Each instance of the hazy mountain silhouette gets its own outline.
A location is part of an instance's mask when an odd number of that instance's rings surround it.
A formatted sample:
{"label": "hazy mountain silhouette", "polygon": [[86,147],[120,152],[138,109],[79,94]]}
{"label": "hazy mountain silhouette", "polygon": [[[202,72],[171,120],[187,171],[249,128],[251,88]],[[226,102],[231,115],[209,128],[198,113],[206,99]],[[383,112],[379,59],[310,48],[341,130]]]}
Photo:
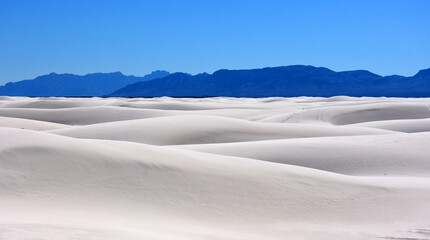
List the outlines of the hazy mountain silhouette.
{"label": "hazy mountain silhouette", "polygon": [[0,87],[0,95],[13,96],[113,96],[136,97],[156,97],[160,96],[183,97],[225,96],[236,97],[260,97],[281,96],[285,97],[304,96],[317,96],[326,97],[339,95],[362,96],[413,97],[430,97],[430,69],[422,70],[412,77],[407,77],[395,75],[383,77],[364,70],[336,72],[326,68],[300,65],[246,70],[219,70],[211,74],[204,73],[196,75],[181,73],[170,74],[164,71],[156,71],[143,77],[126,76],[119,72],[111,73],[98,73],[81,76],[70,74],[51,74],[38,77],[33,80],[26,80],[14,83],[10,83]]}
{"label": "hazy mountain silhouette", "polygon": [[108,94],[118,89],[133,83],[152,80],[157,78],[161,78],[170,74],[165,71],[155,71],[143,77],[126,76],[119,72],[107,73],[99,73],[89,74],[82,76],[70,74],[59,74],[53,73],[38,77],[32,80],[25,80],[12,83],[8,83],[4,86],[0,86],[0,95],[13,96],[100,96]]}
{"label": "hazy mountain silhouette", "polygon": [[405,77],[396,75],[383,77],[364,70],[336,72],[326,68],[299,65],[279,67],[245,70],[220,70],[210,74],[205,73],[196,75],[181,73],[175,73],[163,78],[145,82],[133,83],[107,96],[154,97],[160,96],[187,97],[220,96],[239,97],[260,97],[281,96],[285,97],[304,96],[316,96],[327,97],[339,95],[358,96],[412,97],[430,97],[430,69],[422,70],[413,77]]}

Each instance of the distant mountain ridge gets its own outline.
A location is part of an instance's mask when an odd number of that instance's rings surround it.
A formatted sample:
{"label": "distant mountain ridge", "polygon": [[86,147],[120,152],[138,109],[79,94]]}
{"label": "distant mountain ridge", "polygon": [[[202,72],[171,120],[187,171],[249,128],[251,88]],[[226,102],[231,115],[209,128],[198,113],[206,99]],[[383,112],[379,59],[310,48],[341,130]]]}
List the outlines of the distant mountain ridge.
{"label": "distant mountain ridge", "polygon": [[135,83],[118,90],[106,96],[126,97],[157,97],[161,96],[184,97],[224,96],[229,97],[271,97],[275,96],[284,97],[309,96],[328,97],[337,95],[387,97],[430,97],[430,69],[423,70],[411,77],[406,77],[395,75],[383,77],[365,70],[348,71],[336,72],[326,68],[301,65],[245,70],[219,70],[211,74],[204,73],[195,75],[180,73],[174,73],[166,77],[151,81]]}
{"label": "distant mountain ridge", "polygon": [[143,77],[126,76],[119,72],[111,73],[99,73],[80,76],[69,74],[51,74],[42,76],[35,79],[6,84],[0,87],[0,95],[11,96],[93,96],[116,97],[158,97],[162,96],[179,97],[214,97],[218,96],[235,97],[287,97],[306,96],[327,97],[341,95],[355,96],[390,97],[430,97],[430,69],[420,70],[416,75],[409,77],[395,75],[383,77],[365,70],[347,71],[338,72],[322,67],[299,65],[243,70],[233,70],[221,69],[212,74],[204,73],[193,75],[181,72],[170,74],[165,71],[156,71]]}
{"label": "distant mountain ridge", "polygon": [[4,86],[0,86],[0,95],[13,96],[42,96],[46,97],[53,96],[102,96],[113,92],[114,91],[133,83],[151,80],[164,77],[171,73],[164,71],[155,71],[143,77],[128,76],[124,75],[120,72],[106,73],[94,73],[81,76],[72,74],[59,74],[53,73],[41,76],[31,80],[25,80],[12,83],[8,83]]}

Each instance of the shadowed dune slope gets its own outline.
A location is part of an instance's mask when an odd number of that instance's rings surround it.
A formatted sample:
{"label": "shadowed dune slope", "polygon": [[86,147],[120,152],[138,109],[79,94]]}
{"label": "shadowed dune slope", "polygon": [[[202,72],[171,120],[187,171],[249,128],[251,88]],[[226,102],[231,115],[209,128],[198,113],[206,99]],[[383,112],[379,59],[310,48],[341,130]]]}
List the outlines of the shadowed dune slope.
{"label": "shadowed dune slope", "polygon": [[430,163],[429,159],[430,153],[430,132],[425,133],[357,136],[339,137],[331,137],[300,139],[276,140],[263,141],[240,143],[231,143],[196,145],[178,146],[174,146],[179,148],[191,150],[231,156],[236,156],[294,165],[351,175],[373,175],[377,176],[392,175],[396,176],[400,175],[405,176],[421,176],[430,177]]}

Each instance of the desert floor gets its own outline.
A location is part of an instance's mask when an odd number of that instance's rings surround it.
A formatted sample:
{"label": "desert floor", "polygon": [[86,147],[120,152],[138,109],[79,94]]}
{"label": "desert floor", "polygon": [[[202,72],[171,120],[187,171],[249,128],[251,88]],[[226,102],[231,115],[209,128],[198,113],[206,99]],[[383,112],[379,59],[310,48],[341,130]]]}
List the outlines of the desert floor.
{"label": "desert floor", "polygon": [[116,239],[135,240],[139,239],[160,240],[225,239],[229,240],[296,239],[359,240],[380,239],[430,239],[430,99],[372,98],[353,98],[340,96],[331,98],[208,98],[186,99],[158,98],[147,99],[105,98],[42,98],[0,97],[0,239],[64,239],[101,240]]}

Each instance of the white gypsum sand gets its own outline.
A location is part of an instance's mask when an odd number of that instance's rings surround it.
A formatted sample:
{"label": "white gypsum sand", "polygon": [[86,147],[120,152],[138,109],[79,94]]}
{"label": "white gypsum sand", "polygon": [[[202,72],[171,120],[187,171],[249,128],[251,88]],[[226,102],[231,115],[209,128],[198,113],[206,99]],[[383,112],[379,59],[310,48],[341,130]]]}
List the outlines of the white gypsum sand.
{"label": "white gypsum sand", "polygon": [[0,97],[0,239],[133,239],[227,239],[231,240],[290,239],[340,239],[344,240],[393,239],[424,240],[430,237],[430,99],[374,98],[355,98],[341,96],[330,98],[204,98],[188,99],[158,98],[145,99],[107,98],[40,98]]}

